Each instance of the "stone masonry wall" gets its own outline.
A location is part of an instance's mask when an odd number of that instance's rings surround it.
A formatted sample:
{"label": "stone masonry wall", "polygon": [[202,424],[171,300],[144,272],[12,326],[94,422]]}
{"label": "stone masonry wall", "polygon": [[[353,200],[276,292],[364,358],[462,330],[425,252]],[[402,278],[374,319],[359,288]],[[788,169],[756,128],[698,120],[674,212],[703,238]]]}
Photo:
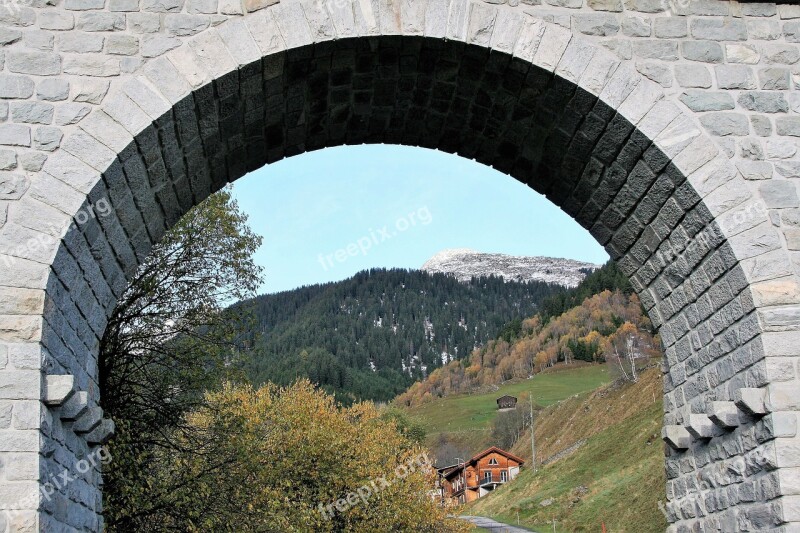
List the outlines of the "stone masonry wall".
{"label": "stone masonry wall", "polygon": [[800,134],[800,5],[709,0],[210,0],[20,0],[0,5],[0,531],[96,531],[102,529],[101,464],[107,460],[101,447],[114,428],[98,406],[97,352],[107,319],[133,272],[168,227],[190,208],[222,185],[270,162],[322,147],[365,142],[387,142],[439,148],[492,166],[537,189],[588,229],[630,277],[664,342],[667,501],[664,510],[675,531],[797,531],[800,526],[800,381],[800,216],[798,139]]}

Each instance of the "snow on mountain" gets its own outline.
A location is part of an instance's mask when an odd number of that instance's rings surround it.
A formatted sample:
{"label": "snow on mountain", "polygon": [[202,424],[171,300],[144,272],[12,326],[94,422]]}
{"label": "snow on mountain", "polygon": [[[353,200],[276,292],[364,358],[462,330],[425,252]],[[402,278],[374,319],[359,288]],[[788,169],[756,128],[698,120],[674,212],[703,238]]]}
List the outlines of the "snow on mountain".
{"label": "snow on mountain", "polygon": [[492,253],[483,253],[468,249],[447,249],[436,254],[423,264],[422,270],[433,273],[443,273],[452,275],[462,282],[468,281],[473,277],[496,275],[510,281],[541,281],[559,284],[568,287],[575,287],[582,281],[586,274],[585,270],[599,269],[601,265],[568,259],[543,257],[523,257]]}

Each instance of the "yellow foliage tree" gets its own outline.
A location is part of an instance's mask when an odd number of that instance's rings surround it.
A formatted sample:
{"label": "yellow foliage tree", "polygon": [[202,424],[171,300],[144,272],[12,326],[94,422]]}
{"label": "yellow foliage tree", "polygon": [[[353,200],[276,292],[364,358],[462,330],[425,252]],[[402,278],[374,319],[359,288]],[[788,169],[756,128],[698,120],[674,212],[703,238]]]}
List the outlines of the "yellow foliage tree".
{"label": "yellow foliage tree", "polygon": [[184,454],[179,450],[159,458],[162,465],[151,488],[169,495],[168,505],[143,527],[149,531],[226,531],[247,532],[408,531],[457,532],[468,530],[466,523],[448,518],[449,509],[440,507],[428,492],[433,488],[434,474],[424,451],[401,433],[393,422],[370,402],[340,409],[331,397],[313,387],[307,380],[284,389],[271,385],[261,388],[225,386],[221,391],[207,395],[207,406],[187,418],[188,427],[202,436],[203,447]]}

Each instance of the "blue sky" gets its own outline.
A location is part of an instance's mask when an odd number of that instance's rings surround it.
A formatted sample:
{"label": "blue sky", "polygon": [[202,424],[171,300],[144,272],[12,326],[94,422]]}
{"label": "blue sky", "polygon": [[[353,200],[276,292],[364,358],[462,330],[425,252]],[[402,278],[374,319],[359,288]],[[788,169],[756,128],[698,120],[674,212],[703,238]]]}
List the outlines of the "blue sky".
{"label": "blue sky", "polygon": [[372,145],[333,148],[297,156],[259,169],[235,183],[234,194],[254,230],[265,238],[255,260],[265,268],[265,280],[260,292],[276,292],[314,283],[339,280],[370,267],[418,268],[431,256],[446,248],[468,248],[485,252],[563,257],[601,263],[609,257],[585,230],[538,193],[508,176],[468,159],[427,149],[385,145]]}

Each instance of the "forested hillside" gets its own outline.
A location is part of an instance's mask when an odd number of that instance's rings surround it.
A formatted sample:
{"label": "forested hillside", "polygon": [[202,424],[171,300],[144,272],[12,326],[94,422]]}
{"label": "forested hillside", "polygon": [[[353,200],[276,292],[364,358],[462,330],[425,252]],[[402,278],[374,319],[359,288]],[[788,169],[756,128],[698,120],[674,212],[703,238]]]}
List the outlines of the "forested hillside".
{"label": "forested hillside", "polygon": [[611,367],[621,373],[631,373],[631,362],[645,363],[660,354],[660,345],[649,319],[644,313],[638,298],[630,289],[627,281],[611,263],[589,276],[576,288],[543,300],[541,312],[506,327],[498,338],[474,350],[469,358],[452,362],[433,372],[424,380],[415,384],[396,399],[400,405],[413,406],[448,395],[476,391],[514,379],[526,379],[560,362],[569,363],[577,361],[595,362],[618,361]]}
{"label": "forested hillside", "polygon": [[340,282],[311,286],[273,295],[265,295],[248,302],[253,309],[256,327],[246,340],[253,348],[253,357],[248,366],[248,374],[254,383],[272,382],[285,385],[301,377],[307,377],[327,391],[337,393],[340,400],[365,399],[389,401],[417,380],[423,379],[433,370],[452,361],[468,357],[474,349],[497,337],[506,324],[535,313],[541,300],[565,291],[562,287],[539,282],[524,283],[506,282],[497,277],[479,278],[463,284],[451,276],[399,269],[372,269]]}

